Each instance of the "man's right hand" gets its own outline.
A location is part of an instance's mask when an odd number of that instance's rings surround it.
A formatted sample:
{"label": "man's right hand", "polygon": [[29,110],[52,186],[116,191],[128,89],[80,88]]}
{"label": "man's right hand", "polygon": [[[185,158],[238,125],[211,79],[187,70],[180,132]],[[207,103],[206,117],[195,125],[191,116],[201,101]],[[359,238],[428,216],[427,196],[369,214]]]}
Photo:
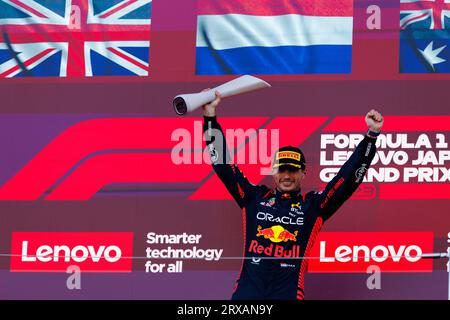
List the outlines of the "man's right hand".
{"label": "man's right hand", "polygon": [[[219,92],[217,91],[216,90],[215,95],[216,99],[211,102],[202,106],[203,110],[203,115],[206,117],[212,117],[216,116],[216,108],[219,104],[221,100],[221,96]],[[211,89],[206,89],[201,92],[209,91]]]}

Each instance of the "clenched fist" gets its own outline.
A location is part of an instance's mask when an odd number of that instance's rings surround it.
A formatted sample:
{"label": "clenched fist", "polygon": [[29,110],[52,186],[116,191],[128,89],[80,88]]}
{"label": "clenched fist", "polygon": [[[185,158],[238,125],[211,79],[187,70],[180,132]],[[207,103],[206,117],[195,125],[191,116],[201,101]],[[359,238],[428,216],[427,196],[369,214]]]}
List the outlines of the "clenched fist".
{"label": "clenched fist", "polygon": [[383,115],[382,117],[381,113],[373,109],[372,108],[367,114],[365,119],[369,130],[376,132],[380,132],[384,122]]}
{"label": "clenched fist", "polygon": [[[214,100],[211,102],[202,106],[203,110],[203,115],[208,117],[212,117],[216,116],[216,109],[219,104],[221,100],[221,96],[219,92],[217,90],[215,93],[215,100]],[[201,91],[203,92],[211,90],[209,89],[205,89]]]}

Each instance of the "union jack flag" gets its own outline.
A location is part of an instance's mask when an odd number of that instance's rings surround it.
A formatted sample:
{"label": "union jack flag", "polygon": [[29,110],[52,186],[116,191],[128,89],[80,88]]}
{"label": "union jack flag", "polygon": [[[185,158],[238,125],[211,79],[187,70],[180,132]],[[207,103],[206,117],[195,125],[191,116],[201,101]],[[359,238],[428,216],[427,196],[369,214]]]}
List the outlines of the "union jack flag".
{"label": "union jack flag", "polygon": [[0,37],[0,78],[24,76],[24,67],[34,76],[67,77],[136,75],[141,76],[149,76],[149,55],[152,0],[0,0],[0,25],[3,37]]}
{"label": "union jack flag", "polygon": [[436,30],[441,29],[450,29],[450,0],[401,0],[400,9],[401,10],[400,25],[401,29],[405,29],[409,27],[417,29],[432,29]]}

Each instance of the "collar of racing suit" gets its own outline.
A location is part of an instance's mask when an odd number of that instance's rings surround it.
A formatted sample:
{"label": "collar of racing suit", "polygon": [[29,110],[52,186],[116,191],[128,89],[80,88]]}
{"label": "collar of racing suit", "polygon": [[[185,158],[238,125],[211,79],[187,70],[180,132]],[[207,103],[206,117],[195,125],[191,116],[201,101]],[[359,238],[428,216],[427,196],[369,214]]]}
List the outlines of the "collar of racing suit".
{"label": "collar of racing suit", "polygon": [[290,192],[280,192],[276,187],[273,191],[272,189],[271,195],[268,196],[275,196],[277,201],[282,200],[301,201],[303,202],[302,193],[301,195],[301,190]]}

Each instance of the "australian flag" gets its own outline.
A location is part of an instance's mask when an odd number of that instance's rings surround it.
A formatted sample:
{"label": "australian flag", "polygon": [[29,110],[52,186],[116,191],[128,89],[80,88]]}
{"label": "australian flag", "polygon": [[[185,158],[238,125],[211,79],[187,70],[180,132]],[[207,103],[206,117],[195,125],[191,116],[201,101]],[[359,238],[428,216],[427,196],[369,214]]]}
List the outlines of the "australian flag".
{"label": "australian flag", "polygon": [[150,33],[152,0],[0,0],[0,78],[17,77],[28,75],[40,77],[81,77],[104,76],[148,76],[149,68]]}
{"label": "australian flag", "polygon": [[450,73],[450,0],[401,0],[400,9],[400,73]]}

